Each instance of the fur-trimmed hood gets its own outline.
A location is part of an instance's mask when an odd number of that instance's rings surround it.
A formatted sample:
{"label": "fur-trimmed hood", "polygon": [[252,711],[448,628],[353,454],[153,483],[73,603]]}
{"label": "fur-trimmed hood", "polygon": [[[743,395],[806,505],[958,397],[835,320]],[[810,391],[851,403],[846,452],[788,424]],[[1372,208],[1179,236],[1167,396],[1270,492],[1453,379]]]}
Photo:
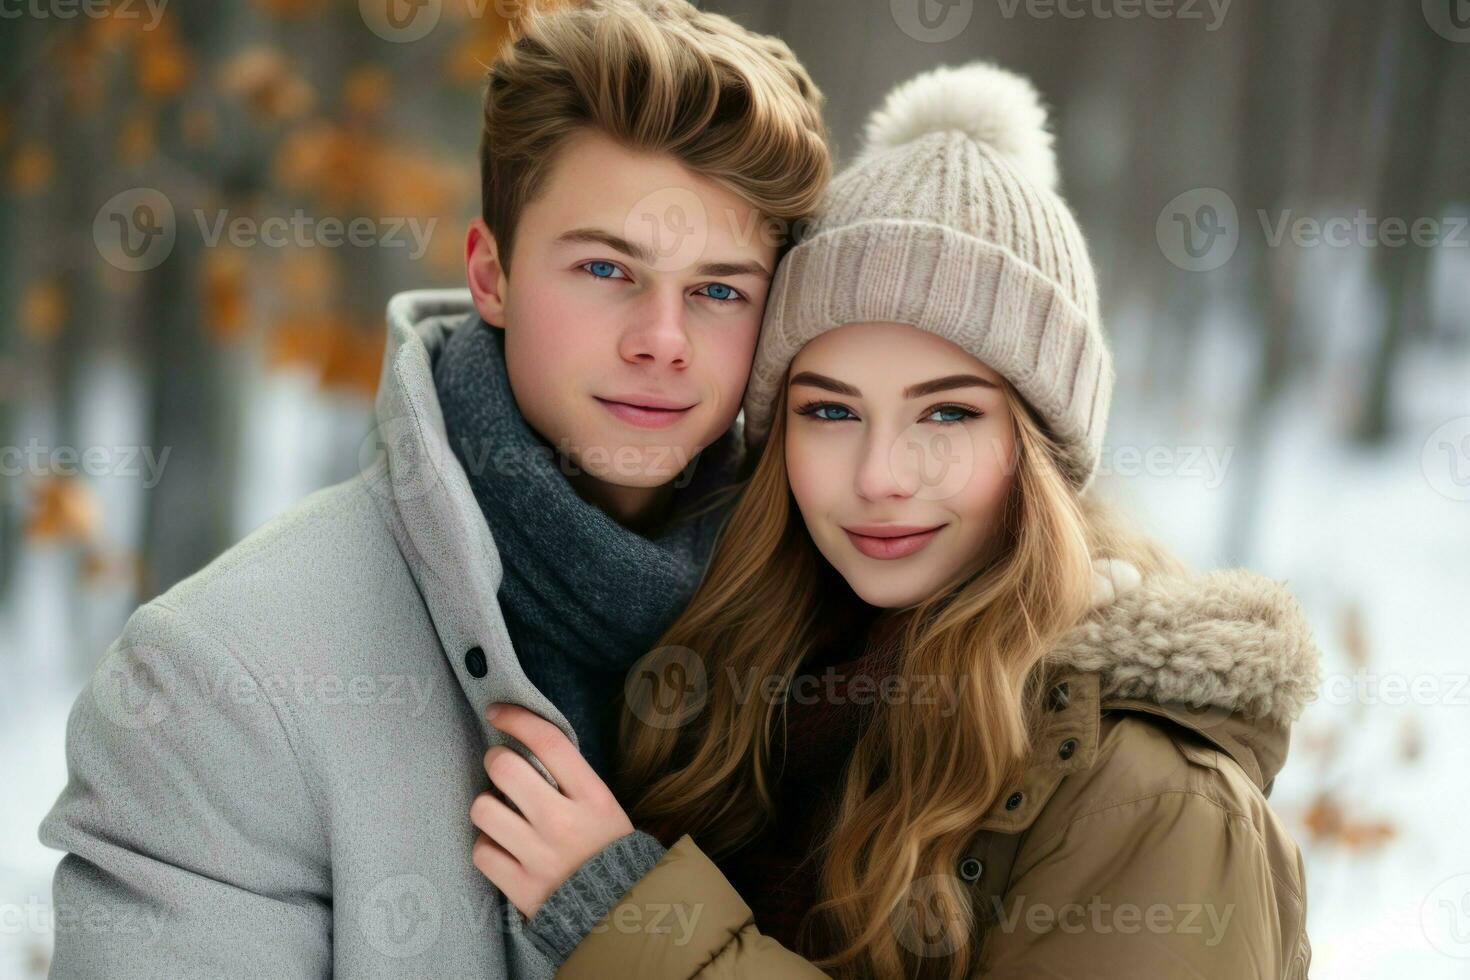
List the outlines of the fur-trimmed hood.
{"label": "fur-trimmed hood", "polygon": [[1100,708],[1125,708],[1158,714],[1191,728],[1234,757],[1264,790],[1285,761],[1291,723],[1297,719],[1320,683],[1319,650],[1297,602],[1284,585],[1242,568],[1144,579],[1133,565],[1115,559],[1094,562],[1094,609],[1047,657],[1054,667],[1097,674]]}

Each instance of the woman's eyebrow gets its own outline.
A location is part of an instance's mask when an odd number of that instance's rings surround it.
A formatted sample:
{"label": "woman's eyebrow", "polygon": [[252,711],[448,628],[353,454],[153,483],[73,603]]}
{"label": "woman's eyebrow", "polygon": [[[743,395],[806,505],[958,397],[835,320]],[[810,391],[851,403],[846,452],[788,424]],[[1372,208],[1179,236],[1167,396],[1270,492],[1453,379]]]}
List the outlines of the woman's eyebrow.
{"label": "woman's eyebrow", "polygon": [[794,386],[802,384],[853,397],[861,397],[861,393],[857,388],[829,377],[808,371],[803,371],[791,377],[789,385]]}
{"label": "woman's eyebrow", "polygon": [[972,387],[999,388],[993,382],[972,374],[956,374],[916,384],[905,389],[904,397],[910,399],[957,388]]}
{"label": "woman's eyebrow", "polygon": [[[903,390],[904,399],[912,399],[943,391],[967,387],[982,387],[994,389],[999,387],[992,382],[973,374],[956,374],[914,384]],[[789,384],[793,386],[803,384],[852,397],[862,397],[861,391],[853,386],[824,375],[809,371],[802,371],[792,377]]]}

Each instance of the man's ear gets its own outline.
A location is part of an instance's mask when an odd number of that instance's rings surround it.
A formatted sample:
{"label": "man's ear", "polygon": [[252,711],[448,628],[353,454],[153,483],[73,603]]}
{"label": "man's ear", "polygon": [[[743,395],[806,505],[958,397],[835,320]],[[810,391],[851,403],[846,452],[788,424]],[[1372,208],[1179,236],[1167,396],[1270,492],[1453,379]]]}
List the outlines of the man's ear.
{"label": "man's ear", "polygon": [[508,278],[500,259],[498,246],[494,235],[483,218],[476,217],[471,223],[468,229],[465,247],[467,278],[475,308],[486,323],[504,329]]}

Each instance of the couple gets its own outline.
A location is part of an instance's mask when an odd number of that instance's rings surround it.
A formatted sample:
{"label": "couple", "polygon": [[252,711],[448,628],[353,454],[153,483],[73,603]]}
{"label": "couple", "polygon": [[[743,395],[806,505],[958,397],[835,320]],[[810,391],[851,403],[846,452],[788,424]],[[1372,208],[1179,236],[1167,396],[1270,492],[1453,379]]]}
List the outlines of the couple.
{"label": "couple", "polygon": [[[56,977],[493,977],[1306,976],[1304,874],[1298,850],[1266,802],[1296,717],[1316,685],[1317,653],[1296,604],[1280,586],[1240,570],[1197,575],[1109,518],[1086,491],[1099,460],[1113,377],[1086,246],[1057,184],[1045,113],[1027,81],[984,64],[932,72],[896,89],[869,124],[862,154],[832,182],[820,93],[786,47],[677,0],[591,0],[531,17],[490,70],[482,142],[483,214],[466,236],[468,291],[412,292],[392,299],[371,464],[356,478],[317,492],[133,614],[74,707],[68,726],[69,783],[40,828],[43,842],[66,852],[55,875]],[[781,244],[749,229],[802,225],[801,242]],[[669,217],[695,244],[667,249]]]}

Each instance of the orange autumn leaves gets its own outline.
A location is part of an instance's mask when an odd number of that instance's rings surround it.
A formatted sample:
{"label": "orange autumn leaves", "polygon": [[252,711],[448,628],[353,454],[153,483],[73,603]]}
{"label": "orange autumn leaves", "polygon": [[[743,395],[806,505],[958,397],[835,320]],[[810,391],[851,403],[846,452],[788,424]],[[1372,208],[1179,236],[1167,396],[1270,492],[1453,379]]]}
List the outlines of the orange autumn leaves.
{"label": "orange autumn leaves", "polygon": [[98,521],[95,502],[81,482],[71,475],[51,475],[39,480],[31,500],[31,508],[24,526],[24,533],[30,538],[57,541],[74,541],[85,542],[93,539],[97,530]]}
{"label": "orange autumn leaves", "polygon": [[1364,819],[1355,817],[1330,793],[1322,792],[1315,797],[1302,818],[1310,836],[1315,841],[1330,842],[1352,851],[1370,851],[1379,848],[1396,835],[1396,828],[1391,822],[1381,819]]}
{"label": "orange autumn leaves", "polygon": [[[422,51],[437,61],[437,75],[426,82],[416,69],[414,99],[437,98],[434,81],[477,94],[486,68],[511,32],[505,17],[530,6],[446,2],[437,31],[410,52],[369,37],[356,4],[339,0],[250,0],[264,27],[242,44],[209,47],[171,8],[156,22],[118,14],[74,19],[37,35],[54,55],[56,82],[25,94],[79,119],[91,116],[110,152],[102,163],[116,165],[116,184],[156,187],[176,203],[181,236],[199,207],[259,221],[299,211],[322,221],[368,217],[386,228],[405,218],[431,228],[415,278],[450,282],[462,274],[458,226],[477,208],[478,188],[474,153],[449,153],[394,134],[393,115],[403,79],[394,76],[394,63],[424,64]],[[383,343],[380,315],[344,313],[362,291],[349,287],[394,256],[357,256],[344,247],[307,241],[285,248],[234,247],[223,242],[198,251],[196,269],[200,327],[219,343],[235,343],[261,331],[268,365],[312,370],[324,386],[373,395]],[[22,103],[0,112],[0,170],[6,193],[45,206],[67,192],[69,162],[58,157],[59,137]],[[36,343],[54,343],[72,315],[67,293],[86,283],[49,272],[20,287],[16,311],[26,336]],[[362,60],[326,80],[273,38],[286,38],[295,24],[363,32],[368,43],[343,45],[383,61]],[[231,151],[219,143],[226,135],[259,141],[263,168],[224,185],[206,162]],[[137,276],[91,261],[100,287],[117,296],[137,294]],[[254,132],[239,134],[234,122],[237,107]]]}
{"label": "orange autumn leaves", "polygon": [[[1392,821],[1374,812],[1364,812],[1346,797],[1344,785],[1324,780],[1299,816],[1310,842],[1358,853],[1369,853],[1381,848],[1397,836],[1398,828]],[[1347,719],[1338,711],[1329,727],[1313,731],[1302,739],[1298,754],[1303,757],[1299,764],[1315,764],[1321,772],[1332,772],[1346,753],[1355,757],[1366,754],[1352,744],[1353,735],[1361,730],[1368,704],[1360,698],[1353,701]],[[1370,655],[1362,607],[1351,602],[1344,610],[1339,626],[1339,640],[1353,673],[1369,671]],[[1407,713],[1403,718],[1400,737],[1392,752],[1393,765],[1411,765],[1419,759],[1421,748],[1417,716]]]}
{"label": "orange autumn leaves", "polygon": [[381,330],[368,330],[346,317],[331,313],[313,315],[287,316],[275,324],[270,337],[268,359],[273,366],[304,365],[316,370],[322,386],[360,391],[370,397],[376,391],[384,342]]}
{"label": "orange autumn leaves", "polygon": [[218,72],[218,81],[221,91],[245,104],[259,123],[272,123],[301,117],[314,107],[317,93],[278,48],[261,45],[247,48],[231,57]]}
{"label": "orange autumn leaves", "polygon": [[[382,326],[375,321],[357,320],[334,310],[322,299],[335,293],[338,274],[332,261],[322,256],[321,248],[280,256],[278,281],[285,313],[271,321],[265,337],[266,364],[271,367],[311,371],[323,388],[355,392],[370,400],[376,391],[384,343]],[[206,327],[220,342],[233,342],[244,334],[250,320],[251,265],[243,250],[221,246],[208,250],[203,259],[202,309]]]}
{"label": "orange autumn leaves", "polygon": [[67,308],[65,294],[59,279],[53,277],[34,281],[25,288],[20,305],[20,323],[26,335],[37,341],[49,341],[58,334],[65,319]]}
{"label": "orange autumn leaves", "polygon": [[130,549],[110,549],[102,542],[96,501],[84,482],[75,475],[52,474],[38,480],[30,499],[30,508],[21,532],[30,541],[77,545],[80,549],[80,571],[83,582],[93,586],[117,585],[137,589],[147,586],[147,567],[140,554]]}

